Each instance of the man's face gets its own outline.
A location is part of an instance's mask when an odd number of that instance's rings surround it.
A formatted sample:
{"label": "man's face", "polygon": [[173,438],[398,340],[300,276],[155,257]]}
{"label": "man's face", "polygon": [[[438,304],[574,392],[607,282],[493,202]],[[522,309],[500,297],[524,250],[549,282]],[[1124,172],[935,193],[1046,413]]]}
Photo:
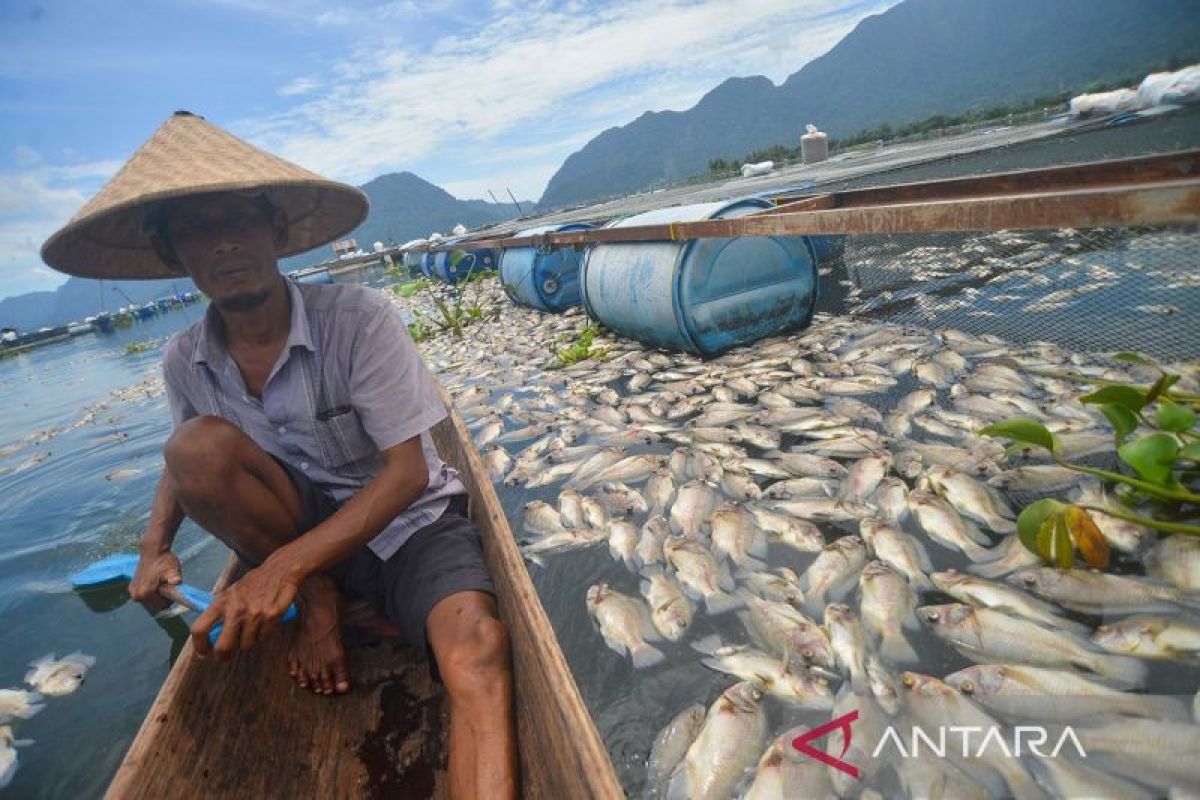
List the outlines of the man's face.
{"label": "man's face", "polygon": [[276,247],[282,240],[281,219],[269,220],[262,206],[250,198],[233,194],[218,194],[184,199],[173,205],[166,213],[165,228],[168,240],[178,260],[200,290],[210,297],[221,310],[246,311],[261,305],[279,280]]}

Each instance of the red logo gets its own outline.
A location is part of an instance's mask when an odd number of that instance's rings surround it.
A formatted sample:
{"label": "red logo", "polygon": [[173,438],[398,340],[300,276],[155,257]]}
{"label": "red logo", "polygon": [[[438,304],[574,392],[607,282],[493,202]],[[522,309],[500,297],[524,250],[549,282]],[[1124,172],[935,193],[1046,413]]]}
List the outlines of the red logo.
{"label": "red logo", "polygon": [[[860,775],[859,771],[854,765],[842,760],[841,756],[844,756],[851,744],[851,724],[859,718],[859,712],[855,710],[808,731],[794,739],[792,745],[796,750],[829,766],[837,769],[857,779]],[[843,734],[843,751],[836,757],[810,746],[810,742],[832,732],[837,729],[841,729]]]}

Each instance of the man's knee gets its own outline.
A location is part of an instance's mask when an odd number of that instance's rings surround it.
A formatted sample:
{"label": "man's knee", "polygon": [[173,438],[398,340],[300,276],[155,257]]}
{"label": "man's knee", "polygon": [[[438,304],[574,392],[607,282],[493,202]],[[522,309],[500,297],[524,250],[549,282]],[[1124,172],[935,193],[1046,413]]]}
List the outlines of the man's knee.
{"label": "man's knee", "polygon": [[239,429],[225,419],[215,416],[199,416],[188,420],[179,426],[169,438],[164,448],[164,459],[167,469],[179,490],[185,493],[194,493],[226,481],[232,470],[237,466],[245,436]]}
{"label": "man's knee", "polygon": [[494,616],[484,615],[463,624],[437,654],[439,670],[452,701],[495,696],[496,692],[506,687],[511,678],[511,659],[509,635],[505,624]]}

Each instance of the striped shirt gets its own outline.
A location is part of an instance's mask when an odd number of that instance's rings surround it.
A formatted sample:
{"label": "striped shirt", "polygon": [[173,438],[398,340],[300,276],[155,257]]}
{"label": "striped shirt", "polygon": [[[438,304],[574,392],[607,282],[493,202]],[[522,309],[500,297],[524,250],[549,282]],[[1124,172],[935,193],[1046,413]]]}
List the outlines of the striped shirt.
{"label": "striped shirt", "polygon": [[204,319],[173,337],[165,347],[162,365],[174,427],[197,415],[216,415],[228,420],[270,454],[300,470],[340,505],[378,475],[385,462],[382,451],[419,435],[429,473],[427,490],[368,544],[382,560],[392,556],[414,532],[442,516],[452,496],[466,494],[456,472],[441,460],[428,430],[447,415],[435,383],[411,339],[397,309],[380,291],[359,286],[298,284],[287,281],[292,311],[288,337],[258,399],[248,392],[239,369],[222,342],[216,307],[210,307]]}

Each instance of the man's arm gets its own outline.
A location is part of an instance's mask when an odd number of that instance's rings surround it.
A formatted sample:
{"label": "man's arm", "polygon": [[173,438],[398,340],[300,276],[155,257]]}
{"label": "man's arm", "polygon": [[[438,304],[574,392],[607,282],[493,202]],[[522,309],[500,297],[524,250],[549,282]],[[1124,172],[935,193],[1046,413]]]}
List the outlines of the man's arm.
{"label": "man's arm", "polygon": [[150,517],[140,543],[138,565],[128,590],[134,600],[158,608],[166,607],[167,601],[157,592],[163,584],[177,584],[181,582],[181,566],[179,560],[171,551],[174,538],[185,516],[179,504],[172,480],[164,467],[152,504]]}
{"label": "man's arm", "polygon": [[203,655],[209,651],[208,633],[219,620],[224,626],[214,648],[219,657],[226,657],[239,647],[249,649],[271,629],[296,597],[304,581],[346,557],[378,535],[397,515],[420,497],[428,483],[428,470],[419,435],[383,451],[384,465],[376,476],[325,521],[272,553],[260,566],[250,571],[218,596],[208,610],[197,618],[191,629],[194,647]]}

